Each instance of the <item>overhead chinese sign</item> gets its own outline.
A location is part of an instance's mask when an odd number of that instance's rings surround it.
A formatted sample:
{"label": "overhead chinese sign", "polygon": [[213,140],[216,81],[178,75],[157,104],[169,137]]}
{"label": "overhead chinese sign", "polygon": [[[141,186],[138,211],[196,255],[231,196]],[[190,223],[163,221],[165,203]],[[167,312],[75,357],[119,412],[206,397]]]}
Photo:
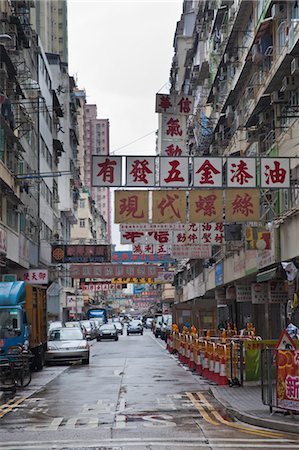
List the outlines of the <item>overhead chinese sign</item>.
{"label": "overhead chinese sign", "polygon": [[193,190],[189,193],[189,197],[190,207],[189,205],[190,217],[189,215],[190,222],[200,223],[201,222],[221,222],[223,217],[223,191],[219,189],[220,190],[212,190]]}
{"label": "overhead chinese sign", "polygon": [[185,191],[169,191],[154,191],[153,194],[152,221],[154,223],[161,223],[186,222],[186,195]]}
{"label": "overhead chinese sign", "polygon": [[132,264],[100,264],[96,265],[90,264],[76,264],[70,266],[70,277],[80,279],[88,278],[92,278],[109,279],[117,277],[137,277],[153,278],[158,275],[158,266],[153,264],[144,264],[140,265]]}
{"label": "overhead chinese sign", "polygon": [[120,156],[115,157],[111,156],[106,156],[92,155],[92,185],[95,187],[102,187],[104,186],[111,187],[122,186],[122,157]]}
{"label": "overhead chinese sign", "polygon": [[96,263],[111,262],[111,245],[57,245],[53,244],[52,247],[52,263],[58,264],[61,263]]}
{"label": "overhead chinese sign", "polygon": [[113,290],[122,290],[123,286],[123,284],[105,283],[97,282],[95,283],[81,283],[80,288],[83,290],[95,291],[102,292]]}
{"label": "overhead chinese sign", "polygon": [[133,254],[132,251],[113,251],[111,261],[114,263],[119,263],[123,262],[128,263],[140,263],[144,262],[163,263],[169,263],[174,262],[174,259],[169,255],[171,254]]}
{"label": "overhead chinese sign", "polygon": [[125,184],[129,187],[150,187],[155,186],[155,170],[156,172],[155,163],[155,157],[150,157],[148,156],[143,158],[137,157],[129,157],[129,155],[126,159],[126,177],[127,183]]}
{"label": "overhead chinese sign", "polygon": [[133,245],[133,249],[132,251],[134,255],[141,255],[139,254],[152,255],[156,254],[159,255],[166,255],[170,253],[171,251],[171,246],[163,244],[156,245],[154,244],[135,244]]}
{"label": "overhead chinese sign", "polygon": [[200,224],[190,224],[182,229],[175,230],[147,231],[121,231],[121,244],[134,244],[133,253],[143,253],[155,252],[160,253],[169,251],[169,245],[178,244],[184,245],[193,244],[209,244],[218,245],[224,243],[224,227],[223,223],[204,223]]}
{"label": "overhead chinese sign", "polygon": [[148,221],[148,191],[115,191],[115,223],[136,223],[141,222]]}
{"label": "overhead chinese sign", "polygon": [[155,283],[154,279],[152,278],[147,278],[141,277],[143,278],[133,277],[119,277],[117,278],[113,278],[111,279],[111,283],[115,283],[117,284],[121,283],[124,284],[131,284],[129,283],[138,284],[151,284]]}
{"label": "overhead chinese sign", "polygon": [[227,222],[254,221],[258,221],[260,218],[260,191],[257,189],[250,189],[236,190],[230,189],[226,191],[226,198],[225,218]]}
{"label": "overhead chinese sign", "polygon": [[174,94],[156,94],[156,98],[155,113],[165,113],[183,115],[188,115],[192,114],[193,110],[193,100],[194,102],[193,96],[182,95]]}
{"label": "overhead chinese sign", "polygon": [[299,350],[277,350],[276,361],[277,368],[276,375],[276,383],[277,405],[280,408],[287,410],[299,411]]}
{"label": "overhead chinese sign", "polygon": [[172,253],[171,253],[174,258],[180,259],[184,258],[195,259],[203,259],[210,258],[211,256],[211,246],[203,245],[173,245],[172,248]]}
{"label": "overhead chinese sign", "polygon": [[[92,186],[99,187],[103,186],[112,187],[150,187],[159,188],[164,187],[217,188],[272,188],[290,188],[290,158],[212,157],[208,158],[184,156],[179,150],[181,143],[175,143],[171,135],[171,140],[165,141],[166,149],[169,149],[167,156],[120,156],[116,157],[93,155],[92,164]],[[122,166],[125,162],[126,172],[126,178],[124,184],[122,178]],[[223,172],[225,167],[225,178]]]}

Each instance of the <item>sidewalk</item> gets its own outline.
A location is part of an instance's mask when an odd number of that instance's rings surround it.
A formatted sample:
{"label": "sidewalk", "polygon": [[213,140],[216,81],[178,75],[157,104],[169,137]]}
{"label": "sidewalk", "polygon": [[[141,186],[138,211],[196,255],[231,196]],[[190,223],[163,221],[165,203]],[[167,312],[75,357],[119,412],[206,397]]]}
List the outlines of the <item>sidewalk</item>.
{"label": "sidewalk", "polygon": [[211,386],[210,391],[215,398],[223,405],[230,415],[244,422],[254,425],[273,429],[281,431],[299,434],[299,415],[285,415],[283,410],[273,408],[273,413],[270,415],[269,407],[263,404],[261,398],[261,386],[255,386],[233,387],[223,386]]}

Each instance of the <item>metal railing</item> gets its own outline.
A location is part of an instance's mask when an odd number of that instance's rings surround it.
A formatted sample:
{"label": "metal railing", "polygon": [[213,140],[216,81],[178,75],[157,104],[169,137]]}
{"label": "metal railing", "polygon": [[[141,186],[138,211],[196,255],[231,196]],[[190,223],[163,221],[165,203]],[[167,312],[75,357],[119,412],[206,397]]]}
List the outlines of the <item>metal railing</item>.
{"label": "metal railing", "polygon": [[272,413],[273,407],[277,407],[276,394],[276,364],[275,360],[276,354],[276,350],[272,348],[266,348],[261,350],[261,385],[262,399],[262,403],[269,406],[270,413]]}

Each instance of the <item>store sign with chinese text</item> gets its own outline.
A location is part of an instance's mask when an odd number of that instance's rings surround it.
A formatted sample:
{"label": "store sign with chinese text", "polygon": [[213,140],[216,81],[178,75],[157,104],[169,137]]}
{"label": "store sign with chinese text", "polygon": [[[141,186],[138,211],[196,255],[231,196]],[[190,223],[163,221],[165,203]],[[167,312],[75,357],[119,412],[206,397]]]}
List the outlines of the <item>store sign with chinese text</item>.
{"label": "store sign with chinese text", "polygon": [[264,304],[267,302],[268,296],[268,283],[252,283],[251,286],[252,304]]}
{"label": "store sign with chinese text", "polygon": [[[229,222],[239,222],[258,221],[260,218],[260,193],[259,189],[227,189],[225,192],[225,219],[223,215],[222,198],[223,194],[220,190],[218,195],[212,191],[209,198],[201,196],[199,191],[191,191],[189,198],[189,202],[190,219],[206,223],[213,222],[217,219],[217,223],[224,221]],[[152,191],[152,224],[176,224],[175,229],[178,223],[185,224],[187,216],[187,191],[175,190]],[[148,219],[148,191],[142,191],[143,197],[140,197],[140,191],[115,191],[115,223],[131,223],[138,222],[142,223]]]}
{"label": "store sign with chinese text", "polygon": [[30,284],[48,284],[48,270],[44,269],[34,269],[23,272],[23,280]]}
{"label": "store sign with chinese text", "polygon": [[276,387],[277,405],[278,407],[286,410],[299,411],[299,350],[278,350],[276,357],[277,372],[276,379]]}
{"label": "store sign with chinese text", "polygon": [[148,255],[167,255],[171,253],[171,248],[173,248],[169,245],[161,244],[154,245],[156,244],[133,244],[133,248],[132,251],[133,255],[143,255],[141,254]]}
{"label": "store sign with chinese text", "polygon": [[130,223],[147,222],[149,217],[148,212],[148,191],[115,191],[115,214],[114,223]]}
{"label": "store sign with chinese text", "polygon": [[193,113],[193,106],[194,100],[193,96],[182,95],[174,94],[156,94],[156,98],[155,111],[157,113],[163,113],[185,115],[189,115]]}
{"label": "store sign with chinese text", "polygon": [[174,258],[181,259],[187,258],[192,259],[203,259],[210,258],[211,256],[212,247],[208,245],[179,245],[177,244],[172,246],[171,253]]}
{"label": "store sign with chinese text", "polygon": [[96,265],[88,264],[82,264],[78,265],[70,265],[70,277],[78,279],[82,278],[92,278],[109,279],[117,277],[141,277],[150,278],[158,276],[158,266],[153,264],[138,264],[140,265],[132,264],[100,264]]}
{"label": "store sign with chinese text", "polygon": [[63,263],[102,263],[111,261],[111,245],[57,245],[53,244],[52,247],[52,263],[56,264]]}
{"label": "store sign with chinese text", "polygon": [[288,298],[288,293],[283,280],[272,280],[269,284],[269,293],[268,291],[269,299],[269,303],[283,303],[287,302]]}
{"label": "store sign with chinese text", "polygon": [[[97,187],[105,186],[110,187],[150,187],[161,188],[165,187],[213,188],[235,188],[239,189],[258,188],[273,188],[286,189],[290,187],[290,158],[273,158],[213,157],[209,158],[201,157],[177,156],[169,152],[169,156],[119,156],[115,157],[92,155],[92,186]],[[122,166],[125,162],[126,172],[125,184],[122,179]],[[173,137],[169,135],[170,139],[168,147],[174,145]],[[224,165],[226,166],[226,185],[223,176]],[[261,169],[257,172],[257,163]],[[166,138],[167,131],[164,131],[164,138]]]}
{"label": "store sign with chinese text", "polygon": [[251,289],[251,285],[236,285],[236,301],[239,302],[251,302],[252,298]]}
{"label": "store sign with chinese text", "polygon": [[150,262],[157,263],[171,263],[175,260],[168,254],[135,254],[131,251],[112,251],[112,263],[119,263],[123,262],[130,263],[146,263]]}
{"label": "store sign with chinese text", "polygon": [[111,283],[120,284],[131,284],[129,283],[138,284],[154,284],[155,282],[156,281],[152,278],[147,278],[141,277],[143,278],[133,277],[121,277],[123,278],[117,277],[119,278],[113,278],[111,279]]}
{"label": "store sign with chinese text", "polygon": [[99,292],[103,292],[111,290],[122,290],[123,286],[122,284],[104,283],[97,282],[95,283],[82,283],[80,287],[83,290],[95,291]]}

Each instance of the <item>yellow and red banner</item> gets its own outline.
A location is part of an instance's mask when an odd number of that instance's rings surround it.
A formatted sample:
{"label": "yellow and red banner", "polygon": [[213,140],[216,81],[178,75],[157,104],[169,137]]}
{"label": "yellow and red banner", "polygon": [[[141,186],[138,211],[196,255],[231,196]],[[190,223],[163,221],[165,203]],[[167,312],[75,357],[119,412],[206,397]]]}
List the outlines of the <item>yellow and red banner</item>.
{"label": "yellow and red banner", "polygon": [[152,223],[173,223],[177,222],[186,223],[186,191],[170,190],[161,190],[159,191],[153,191]]}
{"label": "yellow and red banner", "polygon": [[199,223],[222,222],[223,218],[223,191],[219,189],[203,190],[194,190],[190,191],[189,195],[190,209],[190,216],[189,218],[190,222]]}
{"label": "yellow and red banner", "polygon": [[299,411],[299,350],[278,350],[276,358],[277,372],[276,384],[277,400],[277,406],[282,409]]}

